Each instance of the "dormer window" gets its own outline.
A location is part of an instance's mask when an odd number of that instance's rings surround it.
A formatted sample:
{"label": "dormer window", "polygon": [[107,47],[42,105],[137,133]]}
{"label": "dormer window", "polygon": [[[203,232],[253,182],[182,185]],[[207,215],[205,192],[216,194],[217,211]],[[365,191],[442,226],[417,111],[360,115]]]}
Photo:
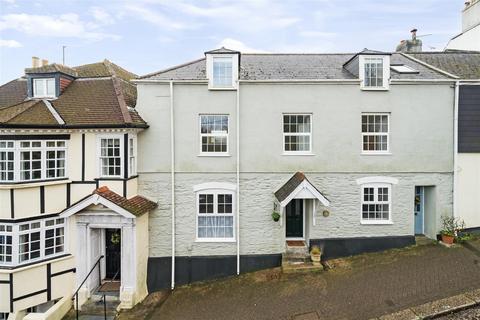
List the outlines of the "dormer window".
{"label": "dormer window", "polygon": [[383,87],[383,58],[364,58],[364,87]]}
{"label": "dormer window", "polygon": [[56,96],[55,79],[56,78],[36,78],[38,79],[33,79],[33,97],[37,98],[54,97]]}
{"label": "dormer window", "polygon": [[206,70],[208,81],[208,88],[211,90],[235,90],[237,86],[237,82],[239,75],[240,52],[227,49],[222,47],[222,48],[206,52],[205,51],[206,61]]}
{"label": "dormer window", "polygon": [[232,76],[232,57],[213,57],[213,86],[222,88],[223,87],[233,87]]}
{"label": "dormer window", "polygon": [[390,70],[390,55],[385,55],[373,54],[371,55],[359,55],[359,77],[361,81],[361,90],[388,90],[389,86]]}

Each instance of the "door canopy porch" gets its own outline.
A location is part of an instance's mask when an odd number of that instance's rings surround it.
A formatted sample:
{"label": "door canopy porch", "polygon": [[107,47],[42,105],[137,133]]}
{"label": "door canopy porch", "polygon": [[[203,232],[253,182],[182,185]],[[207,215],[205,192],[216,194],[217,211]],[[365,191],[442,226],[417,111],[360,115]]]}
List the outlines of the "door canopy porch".
{"label": "door canopy porch", "polygon": [[275,196],[282,207],[284,207],[293,199],[316,199],[320,201],[324,206],[329,206],[330,202],[306,177],[303,172],[296,172],[286,183],[275,192]]}
{"label": "door canopy porch", "polygon": [[60,215],[60,216],[65,218],[73,215],[92,205],[96,205],[101,204],[125,218],[136,218],[154,209],[157,205],[156,203],[143,197],[138,195],[128,199],[112,191],[106,186],[102,186],[102,187],[95,189],[92,194],[85,197],[64,210]]}

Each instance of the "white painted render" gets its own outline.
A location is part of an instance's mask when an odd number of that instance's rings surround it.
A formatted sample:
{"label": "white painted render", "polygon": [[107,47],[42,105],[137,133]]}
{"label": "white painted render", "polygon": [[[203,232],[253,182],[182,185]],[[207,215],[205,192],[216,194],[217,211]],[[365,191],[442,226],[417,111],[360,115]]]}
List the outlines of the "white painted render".
{"label": "white painted render", "polygon": [[[240,254],[266,254],[283,252],[285,237],[284,226],[271,220],[274,201],[273,193],[297,171],[303,171],[309,179],[331,203],[328,209],[316,201],[314,216],[312,204],[307,201],[307,236],[313,238],[328,238],[372,236],[401,236],[414,234],[414,202],[415,186],[436,186],[437,196],[431,206],[436,212],[430,228],[435,232],[440,231],[440,215],[452,213],[453,130],[453,113],[454,91],[450,83],[421,83],[391,84],[389,91],[375,92],[361,91],[358,83],[272,83],[240,83],[240,183],[239,188]],[[192,187],[200,183],[236,183],[236,92],[210,91],[205,83],[173,83],[175,151],[175,251],[177,256],[222,255],[236,255],[236,244],[227,242],[196,242],[196,200]],[[137,109],[151,126],[139,135],[139,153],[144,154],[139,161],[139,192],[151,198],[159,199],[159,207],[150,214],[150,257],[171,256],[171,198],[165,190],[171,190],[170,169],[170,102],[169,83],[139,83]],[[360,220],[360,187],[356,180],[386,176],[392,183],[392,225],[361,225]],[[198,156],[199,114],[229,114],[229,143],[230,157],[202,157]],[[313,115],[312,127],[313,155],[285,156],[283,152],[282,117],[284,113],[309,113]],[[361,112],[385,112],[390,114],[390,155],[363,155],[361,141]],[[321,214],[326,208],[331,212],[327,218]],[[161,147],[151,148],[153,144]]]}
{"label": "white painted render", "polygon": [[480,227],[480,153],[459,153],[457,158],[458,162],[457,166],[458,170],[457,195],[457,216],[464,220],[467,228],[475,228]]}

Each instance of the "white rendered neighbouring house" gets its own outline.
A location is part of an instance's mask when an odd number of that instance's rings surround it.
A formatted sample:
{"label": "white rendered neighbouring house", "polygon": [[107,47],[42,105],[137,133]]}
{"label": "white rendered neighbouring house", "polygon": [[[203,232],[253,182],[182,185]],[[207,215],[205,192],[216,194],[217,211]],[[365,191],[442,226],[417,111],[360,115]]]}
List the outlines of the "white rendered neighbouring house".
{"label": "white rendered neighbouring house", "polygon": [[[288,240],[304,241],[308,246],[320,245],[324,259],[415,244],[416,233],[435,239],[441,227],[440,216],[452,214],[453,162],[454,79],[403,54],[365,50],[357,54],[246,54],[223,48],[206,52],[203,58],[135,79],[138,92],[137,109],[149,124],[149,129],[139,133],[139,193],[160,201],[160,206],[150,213],[149,256],[147,282],[150,291],[185,283],[256,270],[280,265]],[[272,211],[280,214],[279,222],[272,219]]]}
{"label": "white rendered neighbouring house", "polygon": [[[71,68],[56,64],[38,65],[37,59],[33,59],[34,67],[25,70],[25,76],[0,86],[0,319],[32,319],[61,318],[72,305],[72,294],[79,288],[78,304],[79,308],[104,281],[114,281],[118,288],[120,308],[130,308],[147,295],[146,278],[148,251],[148,213],[157,204],[137,194],[137,133],[149,127],[135,110],[136,88],[129,81],[137,76],[108,61]],[[91,269],[91,276],[79,287]]]}

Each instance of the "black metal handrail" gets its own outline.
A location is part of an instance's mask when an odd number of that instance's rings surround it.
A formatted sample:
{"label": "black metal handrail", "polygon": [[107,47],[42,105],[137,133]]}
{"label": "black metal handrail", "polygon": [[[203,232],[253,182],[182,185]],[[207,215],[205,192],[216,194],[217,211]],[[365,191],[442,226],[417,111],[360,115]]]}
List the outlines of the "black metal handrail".
{"label": "black metal handrail", "polygon": [[102,258],[104,258],[104,256],[102,254],[97,260],[88,273],[75,292],[72,297],[72,301],[73,300],[75,299],[76,305],[76,319],[78,320],[79,317],[78,312],[78,293],[81,288],[98,264],[99,268],[98,267],[99,272],[99,285],[101,285],[101,269],[99,264]]}

